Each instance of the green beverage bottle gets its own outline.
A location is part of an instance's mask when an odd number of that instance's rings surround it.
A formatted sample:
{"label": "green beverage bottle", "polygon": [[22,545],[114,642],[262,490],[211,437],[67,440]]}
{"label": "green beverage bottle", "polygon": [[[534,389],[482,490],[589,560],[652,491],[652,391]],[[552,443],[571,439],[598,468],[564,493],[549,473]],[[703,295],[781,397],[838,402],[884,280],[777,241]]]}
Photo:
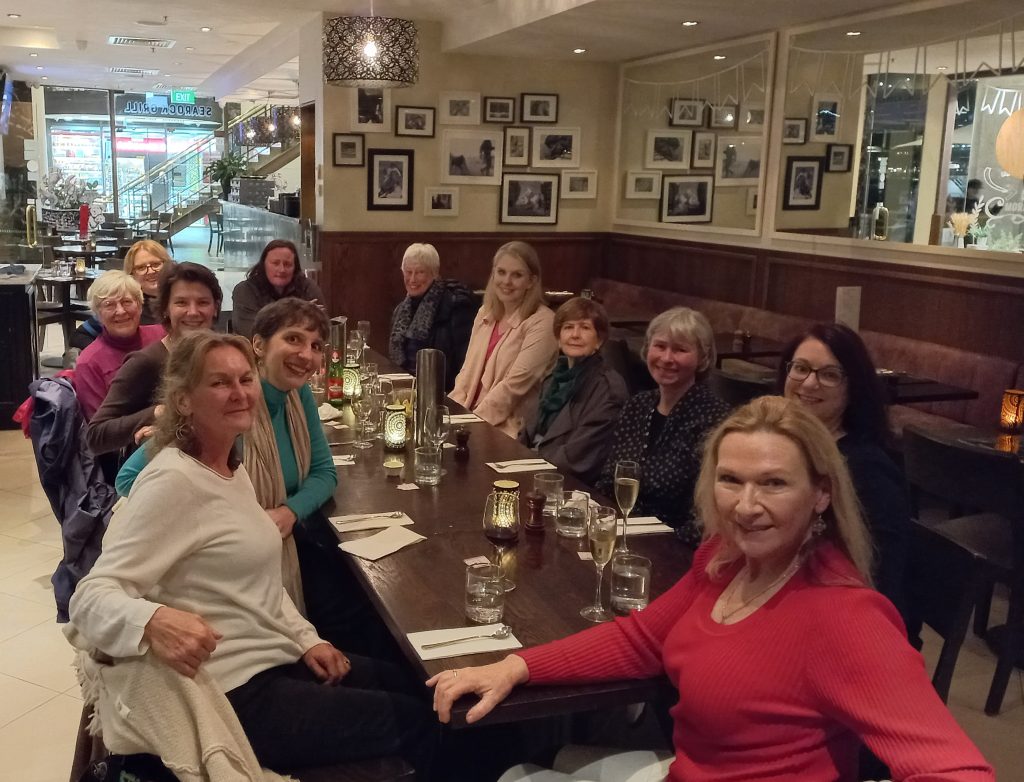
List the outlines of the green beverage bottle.
{"label": "green beverage bottle", "polygon": [[333,407],[340,408],[343,406],[345,397],[344,392],[344,367],[338,350],[332,350],[331,358],[328,370],[327,385],[327,400]]}

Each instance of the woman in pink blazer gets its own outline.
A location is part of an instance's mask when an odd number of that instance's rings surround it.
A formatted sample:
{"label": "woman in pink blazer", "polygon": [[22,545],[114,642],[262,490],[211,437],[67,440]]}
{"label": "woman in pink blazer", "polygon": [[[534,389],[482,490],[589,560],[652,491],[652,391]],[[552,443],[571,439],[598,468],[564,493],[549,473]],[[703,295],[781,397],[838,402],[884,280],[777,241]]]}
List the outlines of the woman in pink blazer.
{"label": "woman in pink blazer", "polygon": [[500,247],[495,255],[482,306],[476,316],[464,364],[449,397],[514,438],[523,426],[523,414],[536,408],[540,384],[553,365],[558,353],[558,346],[553,334],[553,312],[542,303],[543,291],[539,258],[535,250],[526,242],[512,241]]}

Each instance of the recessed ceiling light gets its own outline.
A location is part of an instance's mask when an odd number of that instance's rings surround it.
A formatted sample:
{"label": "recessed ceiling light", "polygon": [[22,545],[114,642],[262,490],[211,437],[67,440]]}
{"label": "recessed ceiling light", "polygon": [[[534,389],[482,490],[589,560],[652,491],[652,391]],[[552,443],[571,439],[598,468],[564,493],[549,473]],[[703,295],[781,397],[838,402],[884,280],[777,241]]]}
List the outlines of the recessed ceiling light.
{"label": "recessed ceiling light", "polygon": [[700,23],[695,20],[688,20],[681,22],[682,26],[687,27],[691,27],[696,26]]}
{"label": "recessed ceiling light", "polygon": [[713,59],[717,61],[725,60],[727,56],[723,55],[714,55]]}
{"label": "recessed ceiling light", "polygon": [[941,66],[937,66],[937,71],[942,72],[947,71],[948,67],[943,65]]}
{"label": "recessed ceiling light", "polygon": [[574,54],[582,54],[588,51],[584,48],[575,48],[573,51]]}
{"label": "recessed ceiling light", "polygon": [[190,47],[185,47],[185,51],[188,52],[190,52],[194,51],[194,47],[188,46]]}
{"label": "recessed ceiling light", "polygon": [[200,32],[207,33],[212,31],[212,28],[208,26],[203,26],[199,28]]}
{"label": "recessed ceiling light", "polygon": [[179,61],[174,61],[172,64],[172,65],[177,66],[181,66],[183,62]]}
{"label": "recessed ceiling light", "polygon": [[34,53],[34,52],[29,54],[30,57],[34,58],[38,57],[38,53]]}
{"label": "recessed ceiling light", "polygon": [[36,66],[36,70],[43,70],[43,66]]}
{"label": "recessed ceiling light", "polygon": [[8,13],[7,16],[12,19],[17,19],[21,17],[21,14],[15,13]]}
{"label": "recessed ceiling light", "polygon": [[48,76],[45,76],[45,75],[41,77],[41,80],[48,80]]}
{"label": "recessed ceiling light", "polygon": [[859,36],[862,34],[861,31],[853,30],[851,30],[846,32],[846,36],[853,37]]}

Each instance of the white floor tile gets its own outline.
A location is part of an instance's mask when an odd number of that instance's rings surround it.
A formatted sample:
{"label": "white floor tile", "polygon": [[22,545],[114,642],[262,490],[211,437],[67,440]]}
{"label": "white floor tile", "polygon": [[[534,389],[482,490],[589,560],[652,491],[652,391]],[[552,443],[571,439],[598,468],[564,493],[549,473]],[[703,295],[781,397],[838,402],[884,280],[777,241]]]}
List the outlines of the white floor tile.
{"label": "white floor tile", "polygon": [[22,524],[4,529],[2,534],[11,537],[53,547],[63,552],[63,544],[60,524],[51,513],[46,513]]}
{"label": "white floor tile", "polygon": [[25,439],[20,429],[12,429],[10,430],[0,430],[0,455],[9,455],[16,454],[28,456],[32,456],[32,448],[30,440]]}
{"label": "white floor tile", "polygon": [[52,509],[48,500],[44,497],[34,496],[8,491],[0,491],[0,532],[10,527],[17,526],[37,517],[48,514],[52,515]]}
{"label": "white floor tile", "polygon": [[0,594],[0,642],[23,632],[47,621],[54,621],[54,611],[41,604],[5,594]]}
{"label": "white floor tile", "polygon": [[56,697],[53,691],[12,677],[0,674],[0,728],[6,725],[46,702]]}
{"label": "white floor tile", "polygon": [[58,695],[50,700],[11,722],[0,729],[0,756],[3,760],[3,773],[16,772],[9,779],[19,782],[68,782],[82,710],[82,703],[68,696]]}
{"label": "white floor tile", "polygon": [[52,547],[8,536],[0,533],[0,573],[7,575],[12,575],[28,568],[37,563],[45,562],[55,567],[62,557],[61,552]]}
{"label": "white floor tile", "polygon": [[57,622],[46,622],[0,642],[0,672],[47,688],[61,694],[78,682],[71,665],[75,652],[62,634]]}
{"label": "white floor tile", "polygon": [[11,575],[0,578],[0,593],[20,598],[47,607],[51,613],[51,617],[55,616],[55,606],[54,591],[50,580],[57,562],[41,561]]}
{"label": "white floor tile", "polygon": [[46,500],[47,496],[38,479],[38,473],[30,480],[23,484],[8,490],[13,493],[24,496],[38,498]]}
{"label": "white floor tile", "polygon": [[33,458],[20,455],[0,456],[0,490],[8,490],[23,489],[32,485],[39,486],[38,472]]}

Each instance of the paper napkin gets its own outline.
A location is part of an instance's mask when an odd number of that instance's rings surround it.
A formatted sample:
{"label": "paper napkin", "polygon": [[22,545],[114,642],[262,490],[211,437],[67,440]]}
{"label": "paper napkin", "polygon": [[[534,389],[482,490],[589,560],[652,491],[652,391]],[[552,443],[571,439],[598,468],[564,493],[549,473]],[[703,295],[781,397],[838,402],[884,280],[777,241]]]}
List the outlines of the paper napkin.
{"label": "paper napkin", "polygon": [[356,514],[333,516],[328,519],[338,532],[350,532],[413,525],[413,521],[409,516],[403,513],[400,517],[393,517],[376,514]]}
{"label": "paper napkin", "polygon": [[423,541],[425,537],[409,530],[403,526],[392,526],[374,535],[350,541],[339,542],[339,548],[348,553],[370,561],[375,561],[398,551],[407,546]]}
{"label": "paper napkin", "polygon": [[318,409],[319,418],[323,422],[336,420],[342,418],[342,412],[328,403],[324,402]]}
{"label": "paper napkin", "polygon": [[499,463],[505,466],[499,467],[497,462],[489,462],[486,464],[496,472],[504,474],[531,471],[540,471],[557,470],[556,466],[544,460],[530,459],[523,459],[519,460],[503,460]]}
{"label": "paper napkin", "polygon": [[378,377],[384,379],[394,382],[411,381],[415,379],[411,374],[405,373],[390,373],[388,374],[379,374]]}
{"label": "paper napkin", "polygon": [[422,644],[451,640],[492,633],[502,627],[501,623],[408,633],[408,639],[422,661],[432,660],[486,652],[490,652],[522,648],[522,643],[512,634],[503,639],[479,639],[451,644],[426,650],[422,649]]}
{"label": "paper napkin", "polygon": [[453,414],[449,417],[452,424],[462,424],[480,422],[484,420],[472,413],[467,413],[463,414]]}
{"label": "paper napkin", "polygon": [[351,466],[355,464],[354,455],[333,455],[333,464],[336,466]]}

